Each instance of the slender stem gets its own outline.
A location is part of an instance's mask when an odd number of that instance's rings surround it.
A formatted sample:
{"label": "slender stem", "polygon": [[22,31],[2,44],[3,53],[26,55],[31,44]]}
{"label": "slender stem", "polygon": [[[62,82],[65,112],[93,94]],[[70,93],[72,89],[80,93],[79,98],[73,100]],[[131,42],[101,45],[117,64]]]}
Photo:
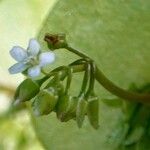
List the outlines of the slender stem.
{"label": "slender stem", "polygon": [[43,74],[47,76],[49,73],[47,73],[42,67],[41,71]]}
{"label": "slender stem", "polygon": [[[98,82],[106,89],[113,94],[121,98],[126,100],[138,102],[150,104],[150,94],[138,93],[127,91],[119,87],[112,82],[108,79],[107,78],[99,69],[97,66],[95,69],[95,77]],[[74,65],[70,67],[72,68],[74,73],[77,72],[81,72],[85,70],[85,64],[83,63],[84,64]],[[51,75],[57,72],[54,72],[60,70],[65,66],[61,66],[63,67],[56,68],[59,70],[54,70],[48,75]]]}
{"label": "slender stem", "polygon": [[65,94],[68,94],[69,89],[70,89],[72,77],[72,69],[68,67],[67,71],[68,73],[67,81],[65,90]]}
{"label": "slender stem", "polygon": [[90,64],[90,69],[91,67],[90,74],[90,82],[88,90],[86,95],[87,97],[92,93],[94,93],[94,89],[95,79],[95,73],[96,69],[95,71],[95,65],[93,61],[89,62]]}
{"label": "slender stem", "polygon": [[144,103],[149,103],[150,105],[150,94],[144,94],[127,91],[115,85],[115,84],[105,77],[105,76],[96,66],[96,71],[95,76],[97,81],[106,89],[110,92],[121,98],[132,101],[136,101]]}
{"label": "slender stem", "polygon": [[84,94],[85,95],[87,84],[89,79],[90,71],[91,67],[89,63],[85,64],[85,69],[84,76],[81,89],[79,96],[79,97]]}
{"label": "slender stem", "polygon": [[[95,77],[98,82],[106,89],[113,94],[121,98],[126,100],[138,102],[150,104],[150,94],[144,94],[140,93],[140,94],[138,93],[127,91],[117,86],[112,82],[108,79],[107,78],[99,69],[97,66],[95,69]],[[81,64],[79,65],[75,65],[71,66],[72,69],[74,73],[79,72],[81,72],[85,70],[86,68],[85,64]],[[54,73],[53,71],[52,73]]]}
{"label": "slender stem", "polygon": [[[141,94],[133,92],[127,91],[117,86],[112,82],[108,79],[107,78],[100,70],[96,67],[95,77],[98,82],[106,89],[113,94],[121,98],[132,101],[136,101],[137,103],[137,101],[143,103],[149,103],[150,105],[150,94]],[[91,60],[93,60],[88,57],[88,56],[71,47],[67,46],[66,49],[71,52],[81,57],[86,59]]]}
{"label": "slender stem", "polygon": [[[95,73],[95,77],[98,82],[106,89],[113,94],[123,99],[131,101],[138,102],[146,104],[150,104],[150,94],[138,93],[127,91],[115,85],[115,84],[105,77],[105,75],[96,67]],[[72,66],[72,68],[74,73],[77,72],[81,72],[85,70],[85,65],[83,64],[79,65]]]}
{"label": "slender stem", "polygon": [[[107,78],[100,70],[96,67],[95,77],[100,84],[106,89],[110,92],[121,98],[132,101],[136,101],[137,103],[137,101],[143,103],[149,103],[150,105],[150,94],[141,94],[127,91],[117,86],[112,82],[108,79]],[[67,45],[64,47],[62,47],[69,51],[77,55],[82,58],[86,59],[87,60],[92,60],[91,58],[81,52],[80,52],[77,50]],[[85,68],[85,66],[83,65],[75,65],[77,66],[72,66],[74,72],[79,72],[84,70]],[[47,42],[49,42],[48,40]]]}
{"label": "slender stem", "polygon": [[71,47],[67,46],[66,49],[75,54],[83,58],[86,58],[91,60],[91,58],[90,58],[85,54],[82,53]]}
{"label": "slender stem", "polygon": [[80,59],[79,59],[69,64],[69,66],[76,65],[83,63],[86,63],[87,62],[86,59],[82,59],[84,58]]}

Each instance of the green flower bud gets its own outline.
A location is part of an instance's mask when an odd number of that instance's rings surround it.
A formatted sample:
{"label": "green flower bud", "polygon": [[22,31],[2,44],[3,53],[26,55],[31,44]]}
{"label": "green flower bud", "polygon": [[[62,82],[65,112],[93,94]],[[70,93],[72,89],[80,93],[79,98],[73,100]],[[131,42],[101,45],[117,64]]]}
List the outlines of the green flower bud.
{"label": "green flower bud", "polygon": [[98,97],[96,96],[90,96],[88,99],[87,110],[87,114],[90,124],[96,129],[98,129],[99,125],[99,104]]}
{"label": "green flower bud", "polygon": [[64,119],[63,119],[65,122],[70,120],[71,119],[75,118],[76,116],[76,111],[78,99],[77,97],[71,97],[69,100],[68,105],[66,109],[66,112],[64,114]]}
{"label": "green flower bud", "polygon": [[53,79],[49,81],[47,85],[46,83],[46,87],[45,85],[44,89],[47,89],[51,87],[55,88],[55,89],[58,93],[58,95],[62,95],[64,92],[64,87],[62,81],[57,82],[57,79]]}
{"label": "green flower bud", "polygon": [[77,105],[78,101],[78,97],[71,97],[69,100],[68,106],[66,112],[67,113],[71,113],[76,112]]}
{"label": "green flower bud", "polygon": [[71,96],[67,95],[64,95],[60,96],[60,97],[57,104],[56,109],[56,111],[58,119],[60,119],[63,123],[64,119],[64,116],[66,112],[69,102],[69,101],[71,98]]}
{"label": "green flower bud", "polygon": [[87,102],[84,98],[83,96],[81,97],[79,97],[77,105],[76,114],[76,119],[78,127],[81,128],[84,120],[87,109]]}
{"label": "green flower bud", "polygon": [[57,90],[58,94],[58,95],[62,95],[64,92],[64,87],[62,83],[60,82],[53,87]]}
{"label": "green flower bud", "polygon": [[66,35],[62,33],[58,34],[46,34],[44,38],[44,39],[47,43],[49,48],[51,49],[55,49],[64,48],[67,46],[66,37]]}
{"label": "green flower bud", "polygon": [[19,86],[16,91],[15,95],[14,96],[15,101],[16,99],[15,103],[23,102],[28,101],[34,97],[35,97],[37,93],[38,93],[40,88],[38,84],[34,81],[30,79],[27,79],[23,81]]}
{"label": "green flower bud", "polygon": [[52,89],[45,90],[41,90],[38,95],[34,98],[34,100],[32,104],[32,107],[35,115],[39,116],[42,115],[46,115],[50,113],[54,109],[57,102],[58,97],[55,92],[55,90],[51,88]]}

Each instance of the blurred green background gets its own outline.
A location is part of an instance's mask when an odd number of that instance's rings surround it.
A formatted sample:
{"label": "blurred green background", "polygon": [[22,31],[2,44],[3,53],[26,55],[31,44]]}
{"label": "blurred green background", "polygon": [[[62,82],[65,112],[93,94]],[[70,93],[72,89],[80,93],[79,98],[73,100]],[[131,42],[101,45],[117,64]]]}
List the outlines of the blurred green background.
{"label": "blurred green background", "polygon": [[[105,0],[81,0],[26,0],[0,0],[0,46],[1,50],[0,69],[0,79],[1,91],[3,85],[13,89],[23,80],[23,76],[19,75],[9,75],[7,69],[15,62],[9,55],[9,51],[15,44],[26,48],[29,38],[37,37],[42,45],[43,50],[47,50],[47,46],[43,39],[46,32],[54,33],[63,32],[67,34],[67,39],[72,46],[82,51],[92,57],[107,77],[121,87],[127,89],[133,82],[140,86],[146,83],[150,83],[150,41],[150,1],[148,0],[143,1],[139,0],[111,0],[113,1]],[[56,118],[55,114],[53,113],[49,115],[35,118],[33,115],[30,119],[30,114],[26,109],[12,114],[7,111],[11,103],[12,96],[11,93],[1,93],[0,98],[0,150],[35,150],[42,150],[41,142],[47,150],[82,150],[80,149],[93,150],[97,149],[110,150],[115,149],[115,150],[122,138],[119,121],[123,119],[123,113],[121,108],[115,108],[109,107],[100,101],[100,128],[96,131],[91,127],[86,118],[82,129],[78,129],[75,121],[70,121],[66,123],[60,123]],[[57,61],[53,68],[59,64],[65,64],[77,58],[72,55],[62,50],[57,52]],[[115,97],[96,83],[96,92],[100,98],[113,98]],[[145,140],[141,141],[133,147],[128,147],[124,150],[149,150],[149,144],[145,144]],[[81,76],[75,76],[74,89],[78,89],[78,84]],[[120,132],[120,134],[118,134],[114,131]]]}

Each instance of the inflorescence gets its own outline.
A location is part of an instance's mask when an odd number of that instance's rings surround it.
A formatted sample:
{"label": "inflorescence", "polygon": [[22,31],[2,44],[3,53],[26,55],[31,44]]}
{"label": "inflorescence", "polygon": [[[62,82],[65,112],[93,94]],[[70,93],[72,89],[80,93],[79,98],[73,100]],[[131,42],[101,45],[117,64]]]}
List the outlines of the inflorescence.
{"label": "inflorescence", "polygon": [[[129,100],[138,101],[144,103],[150,103],[150,94],[142,94],[129,92],[124,90],[120,88],[115,85],[105,77],[101,71],[97,68],[93,60],[86,55],[68,46],[66,39],[64,34],[46,34],[44,39],[47,43],[49,48],[48,52],[41,52],[40,44],[34,39],[30,39],[28,49],[26,50],[16,45],[10,52],[11,56],[18,62],[16,64],[9,68],[9,73],[13,74],[22,72],[26,77],[26,78],[18,87],[14,96],[14,104],[19,104],[23,102],[30,101],[32,102],[32,107],[33,111],[36,116],[46,115],[52,112],[56,113],[58,119],[63,122],[66,122],[72,119],[76,120],[78,127],[82,127],[83,122],[86,115],[90,123],[96,130],[99,126],[99,101],[97,96],[94,90],[94,84],[96,80],[107,89],[107,90],[120,97]],[[63,48],[79,56],[79,59],[66,66],[62,66],[58,67],[51,71],[47,73],[43,70],[45,66],[54,62],[55,58],[54,50],[58,49]],[[84,72],[83,79],[81,86],[81,90],[77,96],[72,96],[70,93],[71,84],[72,80],[72,75],[76,72]],[[39,74],[43,74],[42,78],[38,79],[34,78],[41,75]]]}

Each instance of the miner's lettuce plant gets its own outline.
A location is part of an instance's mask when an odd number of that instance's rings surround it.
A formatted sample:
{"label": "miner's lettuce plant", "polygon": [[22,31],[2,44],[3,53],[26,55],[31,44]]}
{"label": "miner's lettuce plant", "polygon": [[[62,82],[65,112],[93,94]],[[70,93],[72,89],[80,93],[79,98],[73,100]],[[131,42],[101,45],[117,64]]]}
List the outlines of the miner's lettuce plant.
{"label": "miner's lettuce plant", "polygon": [[[50,66],[46,71],[42,65],[42,75],[37,79],[29,79],[30,74],[25,70],[23,70],[23,74],[28,78],[20,84],[15,95],[15,100],[19,100],[19,103],[30,100],[31,101],[34,114],[41,117],[37,118],[33,117],[35,123],[35,127],[39,137],[47,149],[54,147],[60,149],[57,145],[49,144],[50,137],[53,136],[58,143],[64,145],[62,146],[65,150],[67,146],[73,144],[73,138],[77,144],[73,149],[81,149],[86,147],[88,149],[100,147],[102,144],[105,150],[106,149],[114,148],[119,145],[123,146],[125,148],[134,148],[143,144],[149,136],[150,124],[149,122],[150,116],[149,108],[150,98],[149,82],[144,82],[145,86],[138,86],[135,84],[131,87],[132,80],[138,84],[139,78],[142,74],[146,78],[148,78],[149,70],[143,71],[142,68],[124,61],[124,57],[130,60],[136,61],[136,58],[143,57],[142,62],[147,61],[150,59],[144,60],[148,55],[145,56],[143,53],[147,53],[149,47],[145,45],[142,55],[127,39],[134,34],[137,35],[132,37],[140,42],[136,44],[142,49],[140,44],[141,34],[144,35],[135,24],[139,23],[135,17],[132,25],[127,26],[125,27],[130,29],[125,33],[120,29],[122,34],[126,35],[121,38],[116,32],[115,25],[121,25],[117,21],[121,23],[125,21],[117,17],[113,22],[114,32],[112,35],[107,35],[108,25],[106,23],[97,25],[95,22],[97,22],[98,17],[90,6],[90,1],[86,1],[80,2],[82,7],[78,10],[77,14],[73,14],[78,17],[78,22],[75,21],[74,17],[65,18],[60,15],[66,13],[59,6],[71,8],[75,6],[80,1],[72,2],[59,2],[54,12],[58,12],[54,16],[50,14],[47,21],[42,30],[39,37],[42,44],[45,48],[49,48],[47,52],[51,51],[55,52],[58,57],[62,59],[61,66],[56,66],[57,62],[53,63],[56,68],[52,70]],[[117,6],[109,2],[103,3],[100,8],[103,10],[102,6],[106,6],[110,8],[111,12],[109,15],[103,12],[104,17],[110,25],[112,18],[112,12],[117,16],[115,11],[118,6],[122,7],[121,14],[125,20],[133,17],[125,13],[127,10],[124,3],[115,2]],[[111,107],[116,108],[120,108],[121,110],[120,114],[123,114],[116,128],[117,129],[109,128],[116,120],[115,115],[118,115],[117,111],[114,115]],[[107,130],[111,132],[113,130],[111,138],[115,141],[107,146],[104,146],[104,138],[107,138],[105,133]],[[114,72],[117,72],[117,67],[122,64],[123,65],[122,72],[117,75],[116,82],[120,83],[119,87],[107,78],[115,79]],[[103,95],[100,95],[105,91],[100,88],[98,84],[102,85],[106,90],[118,97],[108,99]],[[57,129],[58,127],[64,136],[63,141],[69,139],[66,146],[61,142],[59,140],[58,135],[62,136],[58,133]],[[34,92],[27,90],[30,87],[25,82],[29,80],[35,85]],[[45,34],[50,31],[55,32],[61,32],[68,33],[68,40],[66,40],[65,34]],[[76,83],[73,82],[75,78],[74,73],[79,74],[80,72],[84,73],[82,78],[78,78]],[[139,76],[132,75],[127,70],[133,68],[134,65],[135,72],[139,72]],[[68,122],[65,124],[59,124],[52,115],[56,113],[58,119],[63,122]],[[99,106],[104,104],[112,106],[107,109],[99,110]],[[80,144],[80,140],[84,137],[88,138],[84,146]],[[110,66],[107,75],[108,77],[102,73],[101,69],[105,71],[108,65]],[[127,76],[125,81],[121,81],[121,76],[125,75],[136,76],[130,78]],[[109,39],[106,43],[98,40],[104,38],[106,34]],[[103,132],[101,129],[101,122],[105,117],[109,120],[104,124],[102,122]],[[116,44],[110,37],[111,36],[117,37],[114,39],[119,41],[120,45]],[[90,123],[93,128],[98,129],[96,133],[87,125]],[[111,57],[107,58],[107,50],[109,43],[111,46],[108,52]],[[124,84],[128,86],[128,90],[125,90],[120,86]],[[76,130],[74,124],[75,120],[80,130]],[[141,28],[147,31],[146,25],[141,24]],[[84,14],[83,6],[88,9],[87,14]],[[79,57],[78,59],[73,55],[70,56],[69,51]],[[21,101],[23,93],[28,96]],[[83,52],[73,47],[84,48]],[[66,57],[71,61],[67,65],[63,62],[67,62]],[[108,119],[107,114],[108,112],[113,115]],[[103,113],[103,119],[99,120],[101,117],[100,113]],[[21,88],[23,84],[27,85],[26,88]],[[85,23],[83,19],[79,18],[83,18],[90,23]],[[62,24],[58,23],[62,19],[64,19]],[[70,21],[76,29],[71,27]],[[52,135],[54,129],[56,136]],[[94,3],[96,9],[99,1],[96,4]],[[123,54],[119,53],[121,48]],[[131,10],[136,12],[138,10],[136,9]],[[84,30],[89,29],[85,34]],[[71,137],[72,133],[76,138]],[[135,56],[133,55],[133,51],[135,51]],[[130,17],[126,18],[126,14]],[[77,134],[81,134],[80,138]],[[87,118],[90,122],[87,123]],[[75,92],[77,88],[79,91]],[[149,66],[146,62],[145,65]],[[141,12],[146,11],[140,10]],[[103,66],[102,61],[105,65]],[[132,4],[133,7],[134,2]]]}

